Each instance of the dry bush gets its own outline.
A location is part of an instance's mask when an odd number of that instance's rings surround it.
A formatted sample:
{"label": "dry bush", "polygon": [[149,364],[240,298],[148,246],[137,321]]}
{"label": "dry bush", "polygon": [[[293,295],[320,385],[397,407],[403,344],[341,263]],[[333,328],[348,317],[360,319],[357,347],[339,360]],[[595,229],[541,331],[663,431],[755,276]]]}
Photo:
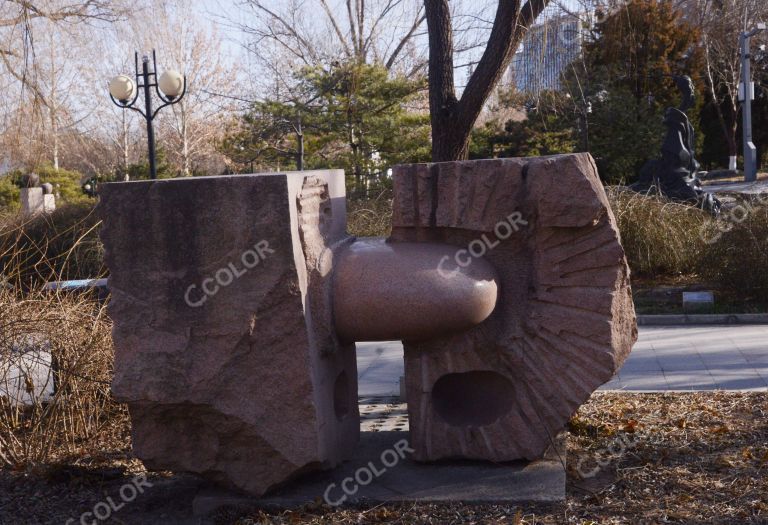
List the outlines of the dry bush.
{"label": "dry bush", "polygon": [[[5,283],[0,283],[0,467],[27,468],[55,461],[64,457],[96,451],[116,435],[123,435],[126,418],[125,409],[113,401],[110,392],[113,364],[113,348],[111,338],[111,323],[94,293],[56,293],[41,290],[44,282],[68,277],[81,270],[77,267],[94,247],[88,245],[90,232],[95,232],[95,224],[89,226],[90,214],[83,216],[65,210],[63,214],[25,222],[17,216],[0,219],[0,261]],[[63,224],[55,223],[57,217],[64,217]]]}
{"label": "dry bush", "polygon": [[363,237],[384,237],[389,236],[391,229],[392,205],[392,197],[391,192],[384,192],[377,197],[372,199],[350,199],[348,202],[348,215],[347,224],[348,232],[352,235]]}
{"label": "dry bush", "polygon": [[33,289],[49,281],[67,279],[85,279],[101,277],[106,273],[103,264],[103,249],[98,237],[98,227],[100,223],[91,205],[67,205],[48,215],[26,218],[19,214],[0,216],[0,280],[29,289]]}
{"label": "dry bush", "polygon": [[650,277],[654,278],[684,276],[694,274],[698,271],[701,258],[708,247],[702,235],[702,230],[711,219],[706,213],[692,206],[672,202],[657,196],[640,194],[610,186],[607,190],[612,208],[617,220],[623,244],[631,270],[635,276]]}
{"label": "dry bush", "polygon": [[745,201],[738,209],[726,214],[718,222],[708,225],[707,238],[711,240],[700,262],[700,274],[718,285],[722,289],[729,290],[742,299],[751,299],[768,304],[768,274],[765,270],[768,266],[768,203],[756,201],[751,202]]}
{"label": "dry bush", "polygon": [[0,463],[15,468],[28,467],[50,462],[64,456],[81,454],[103,440],[115,419],[124,417],[124,409],[112,400],[109,388],[112,375],[113,355],[111,339],[111,324],[106,317],[102,306],[87,297],[60,297],[36,293],[21,299],[4,290],[0,295]]}

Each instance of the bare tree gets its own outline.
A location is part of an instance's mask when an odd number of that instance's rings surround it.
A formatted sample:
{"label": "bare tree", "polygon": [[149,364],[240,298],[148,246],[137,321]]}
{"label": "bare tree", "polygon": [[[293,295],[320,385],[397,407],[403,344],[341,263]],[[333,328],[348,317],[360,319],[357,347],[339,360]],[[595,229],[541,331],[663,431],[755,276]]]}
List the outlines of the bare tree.
{"label": "bare tree", "polygon": [[204,21],[199,11],[190,11],[188,0],[165,0],[160,3],[162,9],[156,9],[148,31],[146,19],[141,19],[133,21],[134,35],[141,35],[136,42],[137,47],[146,50],[158,48],[158,75],[164,68],[177,70],[186,75],[187,93],[181,101],[158,114],[158,137],[175,172],[183,176],[191,176],[194,172],[219,173],[224,167],[224,160],[214,147],[224,133],[226,123],[234,109],[232,99],[226,95],[240,83],[232,61],[224,52],[220,35],[214,26]]}
{"label": "bare tree", "polygon": [[424,7],[420,0],[321,0],[301,1],[247,0],[244,4],[253,15],[253,22],[234,24],[251,37],[250,51],[256,55],[260,62],[269,66],[276,63],[274,59],[280,57],[283,67],[292,62],[296,66],[311,66],[338,60],[348,60],[360,63],[378,63],[406,74],[416,74],[425,64],[426,58],[414,49],[413,44],[423,33],[425,17]]}
{"label": "bare tree", "polygon": [[470,133],[481,112],[486,101],[505,72],[517,47],[528,29],[550,0],[528,0],[521,9],[519,0],[499,0],[490,35],[485,50],[470,77],[461,98],[457,98],[454,76],[454,29],[448,0],[425,0],[429,39],[429,81],[432,134],[432,157],[434,161],[460,160],[467,157]]}
{"label": "bare tree", "polygon": [[72,84],[68,81],[78,63],[72,57],[74,36],[85,33],[84,29],[93,27],[91,23],[109,23],[120,17],[120,2],[101,0],[4,0],[0,5],[0,77],[4,80],[3,89],[4,99],[2,125],[0,136],[6,156],[11,158],[14,164],[36,164],[46,157],[57,167],[59,156],[61,131],[77,122],[69,110]]}
{"label": "bare tree", "polygon": [[752,28],[755,23],[768,19],[768,4],[763,0],[724,0],[716,2],[709,0],[683,0],[682,5],[685,9],[689,18],[701,28],[703,37],[702,44],[705,52],[707,87],[717,115],[729,153],[729,168],[735,171],[738,154],[738,143],[737,136],[739,109],[738,86],[742,82],[740,61],[739,34],[748,27]]}
{"label": "bare tree", "polygon": [[56,24],[86,22],[95,20],[110,21],[116,20],[120,14],[117,2],[102,0],[69,1],[63,0],[4,0],[0,5],[0,64],[5,72],[29,89],[44,102],[48,99],[36,82],[36,75],[29,69],[34,67],[34,58],[35,29],[40,21]]}

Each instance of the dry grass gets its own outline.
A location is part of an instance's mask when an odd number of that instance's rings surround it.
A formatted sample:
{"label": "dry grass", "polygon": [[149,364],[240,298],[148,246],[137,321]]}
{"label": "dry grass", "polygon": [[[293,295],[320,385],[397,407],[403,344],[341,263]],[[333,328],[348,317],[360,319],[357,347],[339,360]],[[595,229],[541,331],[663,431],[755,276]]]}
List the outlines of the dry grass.
{"label": "dry grass", "polygon": [[706,249],[701,259],[699,269],[703,277],[710,281],[715,282],[724,290],[730,290],[744,300],[748,298],[768,305],[768,274],[765,270],[768,266],[768,203],[756,201],[744,201],[741,209],[717,223],[708,225],[710,239],[714,240]]}
{"label": "dry grass", "polygon": [[373,199],[353,200],[348,200],[348,232],[352,235],[363,237],[387,237],[391,232],[392,202],[392,196],[390,192],[386,192]]}
{"label": "dry grass", "polygon": [[109,388],[112,375],[113,355],[111,324],[102,305],[89,293],[67,295],[44,291],[41,285],[47,281],[64,278],[76,271],[71,267],[81,265],[94,248],[90,237],[96,226],[90,214],[63,210],[59,216],[26,221],[17,216],[7,217],[0,225],[0,261],[4,284],[0,288],[0,466],[27,470],[99,449],[99,443],[125,419],[125,410],[112,400]]}
{"label": "dry grass", "polygon": [[98,449],[98,443],[114,418],[124,416],[124,409],[112,401],[109,386],[111,380],[113,360],[111,337],[111,324],[105,315],[103,308],[88,297],[60,297],[35,293],[22,299],[6,291],[0,293],[0,464],[16,469],[26,469]]}
{"label": "dry grass", "polygon": [[0,280],[27,289],[34,289],[49,281],[65,279],[82,279],[102,277],[106,272],[102,262],[103,248],[98,237],[99,222],[91,205],[68,205],[57,209],[54,213],[33,218],[25,218],[19,214],[0,216]]}
{"label": "dry grass", "polygon": [[624,248],[633,274],[640,277],[674,277],[696,273],[699,266],[699,261],[707,246],[700,234],[701,230],[710,218],[707,214],[696,208],[686,205],[672,202],[654,195],[644,195],[610,186],[607,190],[612,209],[617,220]]}

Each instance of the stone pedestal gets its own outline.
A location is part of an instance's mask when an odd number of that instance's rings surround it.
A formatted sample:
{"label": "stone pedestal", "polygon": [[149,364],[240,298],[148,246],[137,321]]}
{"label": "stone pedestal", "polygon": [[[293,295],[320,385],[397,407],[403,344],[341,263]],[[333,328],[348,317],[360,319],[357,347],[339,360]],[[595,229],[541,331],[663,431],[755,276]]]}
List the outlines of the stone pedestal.
{"label": "stone pedestal", "polygon": [[106,184],[101,187],[100,214],[106,219],[101,233],[110,270],[110,313],[114,321],[115,364],[114,395],[130,407],[134,453],[150,468],[197,473],[220,484],[259,495],[297,475],[313,469],[332,467],[353,452],[359,436],[356,365],[353,345],[340,345],[332,328],[329,277],[334,254],[346,240],[343,171],[324,171],[256,176],[206,177]]}
{"label": "stone pedestal", "polygon": [[[553,444],[541,458],[533,462],[515,462],[500,464],[484,462],[442,462],[425,466],[412,460],[407,432],[389,431],[385,432],[362,432],[360,445],[351,459],[333,471],[316,475],[302,483],[292,483],[263,498],[256,499],[207,487],[199,491],[193,502],[193,513],[204,520],[223,508],[236,508],[245,511],[267,507],[288,508],[311,504],[319,499],[328,505],[370,505],[393,503],[426,503],[449,504],[457,502],[490,505],[554,505],[564,503],[566,496],[566,441],[565,434],[553,437]],[[357,479],[364,480],[364,484],[358,483]]]}

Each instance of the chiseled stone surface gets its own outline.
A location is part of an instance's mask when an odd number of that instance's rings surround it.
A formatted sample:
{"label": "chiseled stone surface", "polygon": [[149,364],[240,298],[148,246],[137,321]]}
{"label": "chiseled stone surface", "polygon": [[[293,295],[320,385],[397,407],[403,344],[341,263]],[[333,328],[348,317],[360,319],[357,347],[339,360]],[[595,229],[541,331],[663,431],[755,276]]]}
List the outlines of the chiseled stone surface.
{"label": "chiseled stone surface", "polygon": [[456,457],[501,461],[539,458],[578,407],[620,367],[638,336],[629,283],[629,272],[616,224],[592,159],[587,153],[528,159],[501,159],[401,166],[395,169],[393,231],[390,242],[428,242],[453,244],[456,248],[455,267],[469,264],[479,254],[497,271],[500,293],[495,311],[485,322],[465,332],[418,342],[405,341],[405,365],[412,446],[419,461]]}
{"label": "chiseled stone surface", "polygon": [[132,420],[134,452],[151,468],[197,473],[227,486],[259,495],[307,470],[332,467],[352,453],[360,435],[354,345],[339,345],[332,328],[329,274],[335,249],[346,244],[343,171],[326,171],[285,174],[208,177],[108,184],[101,187],[100,213],[104,220],[102,232],[110,274],[110,313],[114,321],[115,362],[114,395],[128,404]]}

